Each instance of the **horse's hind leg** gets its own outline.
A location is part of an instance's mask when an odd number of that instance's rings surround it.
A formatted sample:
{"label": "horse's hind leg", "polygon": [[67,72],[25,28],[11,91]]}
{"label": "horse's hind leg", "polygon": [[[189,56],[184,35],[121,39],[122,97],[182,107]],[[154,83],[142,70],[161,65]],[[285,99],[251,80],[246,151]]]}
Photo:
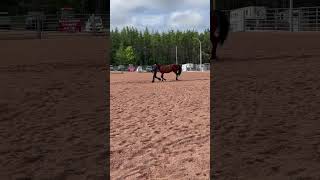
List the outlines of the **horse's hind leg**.
{"label": "horse's hind leg", "polygon": [[164,73],[161,74],[162,81],[165,80],[165,81],[167,80],[163,77],[164,75]]}
{"label": "horse's hind leg", "polygon": [[156,77],[160,82],[161,80],[162,79],[156,76]]}

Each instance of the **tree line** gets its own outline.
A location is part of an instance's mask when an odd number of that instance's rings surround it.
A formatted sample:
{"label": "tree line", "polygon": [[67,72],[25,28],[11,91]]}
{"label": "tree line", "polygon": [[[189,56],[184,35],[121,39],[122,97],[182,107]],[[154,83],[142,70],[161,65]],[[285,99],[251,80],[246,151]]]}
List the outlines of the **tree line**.
{"label": "tree line", "polygon": [[151,32],[147,27],[144,31],[140,31],[136,28],[132,27],[125,27],[120,30],[116,28],[110,32],[112,45],[111,50],[111,65],[126,65],[130,64],[139,65],[151,65],[155,63],[166,64],[172,64],[176,63],[176,47],[177,49],[177,55],[178,63],[181,64],[190,63],[199,64],[200,59],[199,50],[200,45],[198,39],[201,41],[202,49],[202,63],[208,63],[209,61],[211,49],[210,36],[209,28],[202,33],[191,30],[183,31],[176,30],[178,31],[157,32],[155,31]]}

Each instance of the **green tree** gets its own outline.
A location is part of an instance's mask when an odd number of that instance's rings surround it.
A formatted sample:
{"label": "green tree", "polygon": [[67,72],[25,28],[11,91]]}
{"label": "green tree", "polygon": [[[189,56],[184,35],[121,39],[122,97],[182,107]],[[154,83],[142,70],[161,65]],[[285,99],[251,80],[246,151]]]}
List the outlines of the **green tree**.
{"label": "green tree", "polygon": [[116,53],[116,58],[117,64],[121,64],[126,65],[131,64],[135,64],[135,57],[134,48],[133,50],[132,46],[127,46],[129,47],[124,48],[123,44],[121,44],[120,47]]}
{"label": "green tree", "polygon": [[[151,31],[146,28],[145,30],[141,31],[133,27],[126,27],[120,30],[116,29],[111,31],[111,39],[112,43],[111,50],[111,63],[114,64],[130,64],[128,63],[139,65],[150,65],[156,62],[163,64],[175,63],[175,51],[176,45],[178,50],[178,64],[189,63],[199,63],[199,43],[194,38],[200,39],[202,43],[202,63],[209,62],[211,50],[210,33],[209,29],[201,33],[194,31],[190,30],[184,31],[172,31],[163,32]],[[120,57],[127,52],[133,53],[134,57],[128,62],[126,61],[127,57]],[[130,45],[132,47],[125,51]]]}
{"label": "green tree", "polygon": [[125,64],[134,64],[135,62],[135,57],[134,48],[133,50],[132,46],[127,46],[129,47],[126,47],[124,51],[125,53]]}

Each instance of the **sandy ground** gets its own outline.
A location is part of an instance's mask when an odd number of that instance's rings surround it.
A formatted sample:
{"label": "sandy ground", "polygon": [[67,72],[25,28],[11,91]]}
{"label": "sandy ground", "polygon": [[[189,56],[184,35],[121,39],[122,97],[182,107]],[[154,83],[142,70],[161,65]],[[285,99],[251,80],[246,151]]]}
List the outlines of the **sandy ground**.
{"label": "sandy ground", "polygon": [[320,179],[320,93],[320,72],[320,48],[319,43],[320,33],[233,33],[223,48],[218,50],[222,61],[213,65],[212,82],[211,86],[212,108],[211,118],[213,127],[211,137],[213,141],[212,150],[213,178],[218,180],[222,179],[229,180],[233,179],[246,180],[292,180],[305,179],[316,180]]}
{"label": "sandy ground", "polygon": [[180,81],[176,81],[173,73],[169,74],[165,74],[166,82],[160,82],[156,79],[155,83],[151,83],[152,77],[152,73],[137,73],[111,74],[111,81],[110,85],[111,89],[111,131],[110,135],[111,141],[111,179],[205,179],[209,179],[209,158],[210,154],[209,141],[209,132],[210,128],[209,123],[209,73],[192,73],[182,73]]}
{"label": "sandy ground", "polygon": [[107,122],[106,73],[105,69],[107,53],[107,44],[105,38],[67,38],[44,40],[22,40],[0,41],[1,56],[0,61],[0,156],[0,179],[6,180],[27,179],[33,180],[44,179],[74,180],[89,179],[106,179],[107,175]]}
{"label": "sandy ground", "polygon": [[[234,179],[247,180],[264,179],[277,180],[320,179],[320,114],[319,79],[320,59],[319,33],[236,33],[231,35],[225,46],[217,52],[222,61],[214,64],[211,83],[212,113],[212,162],[215,179]],[[105,63],[107,44],[105,39],[92,39],[87,37],[76,39],[24,40],[0,41],[1,56],[0,65],[0,179],[99,179],[106,178],[106,149],[107,144],[106,97]],[[209,74],[201,73],[183,73],[180,81],[176,82],[172,74],[167,77],[168,81],[151,83],[151,74],[126,73],[111,75],[111,174],[114,179],[148,179],[160,177],[170,179],[208,179],[209,167]]]}

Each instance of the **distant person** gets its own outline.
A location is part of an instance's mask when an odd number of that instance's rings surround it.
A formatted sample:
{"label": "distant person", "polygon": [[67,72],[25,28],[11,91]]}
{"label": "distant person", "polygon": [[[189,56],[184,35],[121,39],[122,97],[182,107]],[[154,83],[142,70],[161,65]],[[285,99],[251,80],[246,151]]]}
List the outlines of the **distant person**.
{"label": "distant person", "polygon": [[152,72],[157,72],[158,70],[158,65],[157,67],[158,63],[155,63],[152,67]]}

